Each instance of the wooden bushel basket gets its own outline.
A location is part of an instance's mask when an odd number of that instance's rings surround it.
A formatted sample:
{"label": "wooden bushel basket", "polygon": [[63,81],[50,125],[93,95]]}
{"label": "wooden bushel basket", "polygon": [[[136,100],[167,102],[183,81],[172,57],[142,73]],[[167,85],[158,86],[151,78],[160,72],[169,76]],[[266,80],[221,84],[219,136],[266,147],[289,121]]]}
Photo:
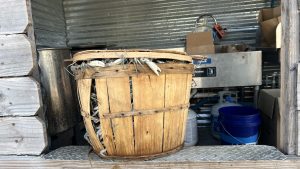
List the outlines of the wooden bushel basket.
{"label": "wooden bushel basket", "polygon": [[[138,67],[138,71],[135,65],[131,64],[100,68],[88,68],[84,71],[75,75],[77,82],[81,111],[87,132],[89,136],[90,143],[95,153],[99,155],[103,156],[103,149],[107,158],[151,158],[170,153],[178,150],[182,147],[185,136],[185,128],[189,104],[189,98],[194,67],[191,63],[192,58],[183,53],[162,51],[98,51],[94,50],[80,52],[74,55],[73,62],[97,59],[120,58],[136,58],[167,59],[176,60],[181,63],[173,63],[157,64],[162,71],[159,76],[155,75],[147,66]],[[93,83],[95,84],[102,136],[102,140],[97,136],[91,118],[90,102],[91,88]]]}

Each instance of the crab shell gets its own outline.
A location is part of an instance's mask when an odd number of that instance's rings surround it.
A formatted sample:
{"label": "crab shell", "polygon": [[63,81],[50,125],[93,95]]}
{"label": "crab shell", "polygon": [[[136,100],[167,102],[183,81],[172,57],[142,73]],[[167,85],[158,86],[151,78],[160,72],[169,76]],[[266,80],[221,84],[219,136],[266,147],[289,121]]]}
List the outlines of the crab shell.
{"label": "crab shell", "polygon": [[89,61],[87,64],[92,67],[105,67],[105,63],[101,61],[97,60],[92,60],[94,61]]}

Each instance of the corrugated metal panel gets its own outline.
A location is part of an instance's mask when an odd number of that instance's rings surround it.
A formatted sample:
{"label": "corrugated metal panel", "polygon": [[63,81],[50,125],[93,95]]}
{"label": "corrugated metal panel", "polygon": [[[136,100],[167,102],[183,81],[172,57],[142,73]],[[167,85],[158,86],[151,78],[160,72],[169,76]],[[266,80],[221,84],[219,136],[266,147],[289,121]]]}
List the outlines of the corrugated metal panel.
{"label": "corrugated metal panel", "polygon": [[257,21],[258,9],[270,6],[270,1],[262,0],[113,0],[64,0],[65,14],[66,18],[69,43],[70,46],[81,46],[108,45],[114,48],[168,48],[183,47],[185,42],[185,35],[189,32],[193,30],[195,21],[199,14],[212,13],[218,20],[221,25],[229,29],[227,36],[222,43],[230,43],[241,42],[249,44],[255,44],[256,34],[258,27]]}
{"label": "corrugated metal panel", "polygon": [[32,9],[35,32],[36,39],[37,45],[39,48],[44,47],[59,48],[66,47],[66,30],[64,14],[62,0],[32,0]]}

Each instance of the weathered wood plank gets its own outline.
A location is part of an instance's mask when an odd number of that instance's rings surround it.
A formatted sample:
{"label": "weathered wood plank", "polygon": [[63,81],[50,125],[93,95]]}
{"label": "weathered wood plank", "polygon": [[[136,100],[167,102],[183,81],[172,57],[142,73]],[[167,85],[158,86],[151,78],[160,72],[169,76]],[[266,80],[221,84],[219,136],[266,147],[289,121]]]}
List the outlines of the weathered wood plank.
{"label": "weathered wood plank", "polygon": [[296,94],[297,76],[297,64],[299,60],[299,15],[297,5],[297,0],[290,0],[288,1],[282,1],[281,6],[282,14],[281,18],[283,31],[282,32],[281,63],[281,89],[280,112],[281,119],[280,122],[280,140],[279,147],[284,153],[291,154],[296,154],[297,150],[298,139],[297,132],[298,128],[297,124],[297,120],[298,122],[296,108],[297,104],[296,100],[297,98]]}
{"label": "weathered wood plank", "polygon": [[26,32],[26,27],[30,24],[29,20],[28,11],[27,0],[1,0],[0,11],[0,34],[7,34],[22,33]]}
{"label": "weathered wood plank", "polygon": [[22,77],[18,78],[0,78],[0,116],[31,116],[35,115],[40,108],[41,106],[40,94],[40,90],[39,86],[36,81],[28,77]]}
{"label": "weathered wood plank", "polygon": [[297,68],[297,110],[300,111],[300,63],[298,63]]}
{"label": "weathered wood plank", "polygon": [[27,169],[31,168],[48,169],[50,168],[53,169],[70,168],[75,169],[79,168],[90,169],[94,168],[103,169],[111,168],[120,169],[141,169],[139,168],[148,169],[163,169],[167,168],[182,169],[222,169],[226,168],[235,169],[272,169],[276,168],[281,169],[296,169],[300,168],[300,160],[288,160],[280,161],[282,160],[272,161],[241,161],[219,162],[142,162],[144,161],[136,162],[108,162],[81,160],[72,160],[68,161],[56,160],[0,160],[0,168],[20,169],[18,168]]}
{"label": "weathered wood plank", "polygon": [[36,117],[2,117],[0,120],[0,155],[14,154],[19,155],[23,154],[36,155],[40,155],[47,145],[46,130],[44,123]]}
{"label": "weathered wood plank", "polygon": [[298,62],[297,68],[298,72],[297,70],[297,108],[296,125],[297,125],[296,128],[296,155],[299,156],[300,156],[300,65]]}
{"label": "weathered wood plank", "polygon": [[30,74],[34,66],[34,59],[35,55],[34,49],[34,45],[25,35],[19,34],[17,35],[0,35],[0,77],[15,76],[22,76]]}

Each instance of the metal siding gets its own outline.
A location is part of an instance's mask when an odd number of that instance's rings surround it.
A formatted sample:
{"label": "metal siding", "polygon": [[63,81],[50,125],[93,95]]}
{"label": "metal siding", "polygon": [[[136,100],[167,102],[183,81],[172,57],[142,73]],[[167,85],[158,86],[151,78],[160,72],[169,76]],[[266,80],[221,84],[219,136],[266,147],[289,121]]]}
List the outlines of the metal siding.
{"label": "metal siding", "polygon": [[229,29],[227,36],[221,43],[231,43],[242,42],[248,44],[255,44],[256,40],[256,33],[258,28],[257,19],[259,9],[270,6],[270,1],[262,0],[169,0],[113,0],[64,0],[65,13],[69,43],[69,45],[74,47],[83,46],[106,45],[111,46],[111,48],[167,48],[184,47],[185,41],[185,35],[189,32],[193,30],[195,21],[199,14],[209,13],[213,13],[221,25]]}
{"label": "metal siding", "polygon": [[36,40],[38,48],[48,47],[55,48],[63,48],[67,46],[66,43],[66,27],[62,0],[32,0],[32,9],[34,25]]}

